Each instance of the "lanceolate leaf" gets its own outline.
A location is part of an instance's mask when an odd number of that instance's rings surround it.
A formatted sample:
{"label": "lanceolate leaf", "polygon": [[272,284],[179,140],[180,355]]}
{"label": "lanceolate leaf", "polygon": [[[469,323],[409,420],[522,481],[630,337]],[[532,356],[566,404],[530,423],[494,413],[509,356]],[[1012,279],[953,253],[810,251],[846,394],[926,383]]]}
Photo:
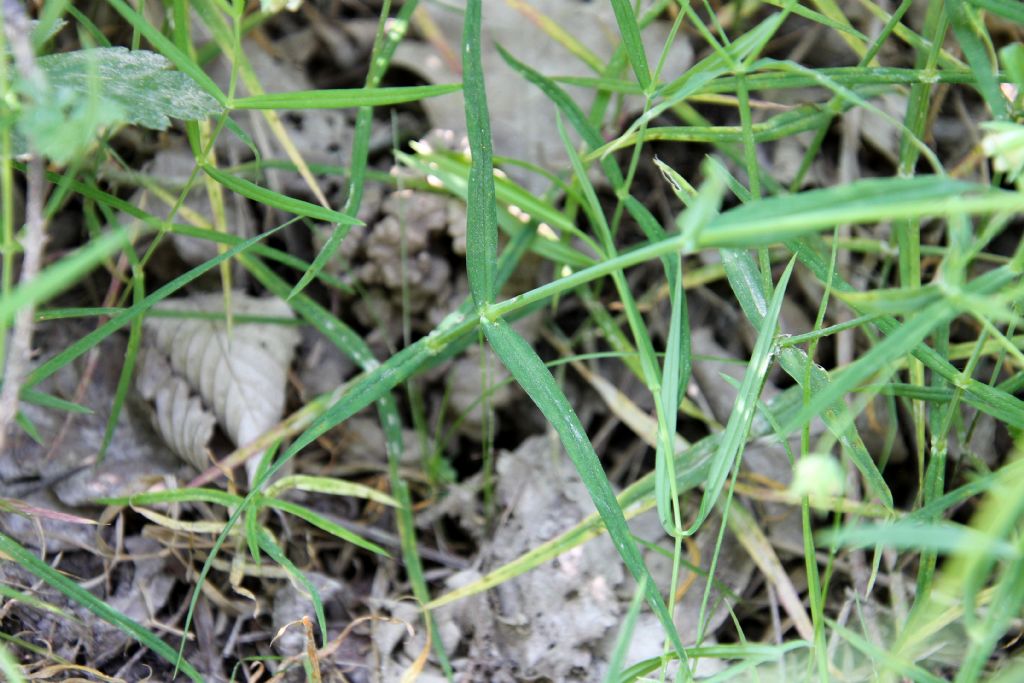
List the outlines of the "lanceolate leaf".
{"label": "lanceolate leaf", "polygon": [[232,104],[232,109],[262,109],[291,110],[328,108],[332,109],[368,106],[383,106],[415,101],[458,91],[463,86],[457,84],[451,84],[382,88],[361,88],[279,93],[273,93],[236,99]]}
{"label": "lanceolate leaf", "polygon": [[790,262],[778,283],[763,322],[732,413],[712,462],[704,494],[696,520],[686,531],[686,535],[691,535],[700,527],[711,511],[748,436],[757,406],[757,401],[772,357],[777,323],[787,285],[796,259]]}
{"label": "lanceolate leaf", "polygon": [[[843,400],[823,405],[818,396],[830,383],[829,375],[825,370],[810,361],[802,350],[790,346],[779,351],[780,366],[801,386],[808,381],[812,405],[819,406],[821,418],[836,437],[865,479],[870,489],[891,510],[893,503],[892,495],[881,473],[868,452]],[[742,250],[720,250],[729,282],[747,318],[756,329],[761,330],[768,304],[757,268],[749,252]],[[806,372],[810,363],[810,373]]]}
{"label": "lanceolate leaf", "polygon": [[685,657],[685,652],[665,603],[654,582],[634,541],[623,513],[595,451],[578,417],[545,365],[530,345],[503,320],[481,324],[492,347],[509,371],[538,407],[559,435],[564,446],[589,493],[623,561],[636,580],[645,585],[647,602],[660,619],[679,656]]}
{"label": "lanceolate leaf", "polygon": [[492,142],[480,50],[481,1],[477,0],[467,3],[463,41],[464,64],[463,62],[467,129],[472,158],[469,180],[467,215],[467,270],[473,299],[478,307],[493,303],[496,293],[497,221],[493,175]]}

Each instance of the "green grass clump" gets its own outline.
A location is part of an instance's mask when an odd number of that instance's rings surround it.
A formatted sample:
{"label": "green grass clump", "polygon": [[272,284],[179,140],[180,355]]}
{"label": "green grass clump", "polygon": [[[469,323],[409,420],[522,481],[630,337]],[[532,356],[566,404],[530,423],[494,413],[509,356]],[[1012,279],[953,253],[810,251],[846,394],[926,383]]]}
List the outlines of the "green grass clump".
{"label": "green grass clump", "polygon": [[[524,88],[539,88],[558,112],[548,124],[560,137],[570,164],[553,172],[494,157],[484,68],[481,0],[465,2],[460,82],[384,88],[390,61],[413,23],[425,32],[432,3],[384,3],[363,88],[268,93],[241,46],[246,33],[272,19],[239,1],[166,2],[158,19],[120,0],[107,0],[135,54],[175,67],[110,96],[103,74],[128,53],[111,47],[84,10],[46,2],[34,33],[0,38],[0,176],[2,275],[0,343],[5,359],[0,427],[36,432],[15,399],[69,412],[87,409],[36,387],[113,335],[128,332],[128,348],[102,450],[106,449],[128,393],[144,319],[158,303],[218,268],[228,311],[234,263],[348,356],[360,371],[344,388],[309,401],[263,439],[227,458],[232,466],[269,447],[247,493],[198,486],[96,502],[102,505],[204,509],[217,523],[189,531],[211,535],[183,625],[189,633],[201,591],[220,555],[284,569],[314,596],[321,649],[331,641],[320,597],[266,520],[271,508],[381,557],[385,548],[280,495],[290,489],[369,500],[392,508],[409,588],[429,617],[432,611],[510,580],[606,532],[636,585],[605,680],[690,679],[703,658],[722,664],[715,680],[781,675],[810,680],[1012,680],[1021,667],[1013,640],[1024,602],[1024,553],[1019,530],[1024,508],[1018,438],[1024,428],[1024,359],[1018,327],[1024,254],[1018,234],[1024,205],[1024,49],[1006,37],[1024,33],[1024,13],[1010,0],[904,0],[889,13],[873,2],[653,2],[641,13],[627,0],[609,0],[620,38],[610,60],[597,59],[570,31],[532,15],[540,27],[593,70],[593,76],[563,78],[535,70],[523,57],[498,48]],[[404,467],[403,402],[428,370],[474,343],[485,344],[556,433],[594,503],[595,515],[470,584],[446,593],[426,579],[414,511],[445,484],[437,468],[413,475]],[[410,184],[466,201],[468,299],[431,332],[380,359],[360,333],[325,305],[330,291],[347,286],[328,268],[360,213],[367,183]],[[643,386],[654,415],[610,407],[654,452],[653,465],[618,491],[562,386],[557,368],[583,337],[596,338]],[[730,417],[718,426],[690,401],[692,293],[709,282],[755,333]],[[111,140],[124,125],[159,127],[168,116],[181,120],[196,162],[191,179],[177,196],[127,167],[120,170],[174,208],[162,215],[123,200],[97,170],[117,155]],[[464,96],[469,155],[418,145],[392,150],[405,175],[376,174],[368,163],[374,109],[457,92]],[[386,438],[389,495],[354,482],[304,475],[279,478],[282,469],[331,430],[372,405]],[[750,551],[793,627],[773,634],[735,616],[729,643],[704,630],[726,528]],[[14,539],[0,533],[0,553],[198,681],[198,667],[159,633],[118,612]],[[336,169],[308,165],[291,143],[279,112],[320,108],[357,110],[348,166]],[[587,317],[558,360],[546,362],[511,322],[576,298]],[[827,156],[839,122],[870,115],[897,140],[889,165],[840,144],[836,182],[821,182],[812,167]],[[258,111],[286,156],[225,167],[212,151],[219,135],[254,143],[229,115]],[[217,244],[217,256],[147,290],[147,269],[162,237],[183,234]],[[802,480],[792,490],[753,486],[743,475],[743,454],[758,438],[782,442]],[[742,498],[787,505],[800,512],[804,548],[784,565]],[[686,542],[696,534],[718,535],[699,614],[678,615]],[[26,341],[37,321],[103,316],[93,331],[30,368]],[[638,199],[645,152],[651,147],[710,151],[692,170],[655,158],[672,219]],[[963,136],[979,140],[965,158],[949,158],[934,129],[950,95],[988,120],[964,123]],[[122,277],[121,299],[101,308],[65,309],[60,299],[102,266]],[[246,240],[227,230],[224,204],[232,193],[290,221]],[[42,261],[45,225],[68,206],[80,207],[88,233],[81,245]],[[661,586],[647,568],[652,549],[632,535],[628,519],[655,508],[664,534],[656,549],[673,560],[671,579]],[[281,250],[278,231],[296,221],[327,223],[331,233],[311,263]],[[842,65],[789,58],[783,48],[795,25],[841,45]],[[664,630],[663,656],[639,663],[625,660],[637,616],[649,608]],[[33,60],[63,19],[99,51]],[[983,415],[1015,446],[988,463],[973,454],[971,439]],[[799,137],[806,151],[788,180],[763,163],[767,149]],[[509,292],[507,283],[529,253],[555,275],[524,291]],[[310,187],[305,198],[286,195],[264,180],[270,169],[298,174]],[[681,75],[661,71],[674,41],[690,40],[697,58]],[[779,323],[786,303],[814,310],[812,328],[783,335]],[[549,191],[537,195],[495,169],[505,162],[551,182]],[[208,223],[182,210],[186,195],[202,181],[214,216]],[[650,54],[643,38],[652,21],[672,22],[662,53]],[[869,448],[860,415],[885,423],[887,447]],[[203,68],[218,53],[232,66],[226,92]],[[818,346],[835,335],[854,342],[850,356],[830,358]],[[931,646],[949,632],[962,633],[959,652],[937,659]],[[79,59],[86,94],[68,101],[70,60]],[[343,200],[323,195],[316,176],[344,175]],[[776,367],[789,387],[769,400],[763,389]],[[432,659],[451,678],[450,654],[435,636]],[[0,648],[0,671],[19,681],[17,658]],[[55,129],[69,137],[60,154],[39,142]],[[907,439],[912,458],[888,462],[896,438]],[[596,93],[588,112],[572,97],[568,85]],[[16,186],[26,188],[24,227],[15,221]],[[696,642],[680,637],[679,620],[698,620]],[[629,275],[640,269],[658,285],[643,292]],[[189,108],[172,99],[183,87],[202,105]],[[851,583],[836,568],[850,562],[861,570]],[[425,419],[413,417],[423,444],[431,441]],[[304,665],[311,681],[319,675],[314,653]],[[883,106],[883,95],[897,95],[902,111]],[[4,16],[7,26],[27,26],[25,16]]]}

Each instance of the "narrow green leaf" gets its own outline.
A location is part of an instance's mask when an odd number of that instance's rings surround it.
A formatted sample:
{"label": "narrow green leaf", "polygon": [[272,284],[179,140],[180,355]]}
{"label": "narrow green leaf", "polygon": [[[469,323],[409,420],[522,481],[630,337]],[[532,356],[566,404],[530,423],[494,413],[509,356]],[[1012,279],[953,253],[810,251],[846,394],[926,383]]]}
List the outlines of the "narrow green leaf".
{"label": "narrow green leaf", "polygon": [[262,204],[276,208],[297,215],[304,216],[331,223],[346,225],[359,225],[363,223],[355,218],[314,204],[286,196],[259,186],[249,181],[224,172],[211,165],[203,163],[202,167],[205,173],[225,187]]}
{"label": "narrow green leaf", "polygon": [[234,110],[252,109],[256,110],[337,109],[368,106],[385,106],[417,101],[456,92],[462,89],[462,83],[418,86],[375,88],[330,89],[292,92],[272,93],[235,99],[229,107]]}
{"label": "narrow green leaf", "polygon": [[639,85],[646,91],[651,86],[651,79],[649,67],[636,16],[629,0],[611,0],[612,6],[627,55]]}
{"label": "narrow green leaf", "polygon": [[808,232],[816,232],[827,226],[843,223],[855,223],[930,215],[945,215],[979,209],[982,204],[990,205],[992,211],[1003,210],[1002,203],[1024,208],[1024,197],[1012,197],[1012,193],[993,190],[986,186],[958,181],[939,176],[922,175],[911,178],[896,178],[868,179],[826,189],[805,191],[798,194],[771,197],[725,211],[702,232],[701,246],[747,247],[775,243]]}
{"label": "narrow green leaf", "polygon": [[835,295],[844,302],[866,314],[874,314],[897,315],[912,314],[933,303],[942,296],[942,292],[937,284],[930,284],[924,286],[912,288],[882,288],[861,292],[836,292]]}
{"label": "narrow green leaf", "polygon": [[[83,606],[102,620],[113,625],[165,660],[173,664],[178,662],[177,652],[148,629],[112,607],[82,587],[68,576],[52,567],[6,534],[0,533],[0,551],[19,565],[65,595],[75,603]],[[186,661],[180,661],[180,668],[191,680],[201,683],[204,679],[194,667]]]}
{"label": "narrow green leaf", "polygon": [[321,631],[321,647],[325,647],[328,642],[327,622],[319,592],[314,584],[309,579],[288,557],[268,533],[260,529],[257,533],[259,547],[276,562],[287,570],[308,592],[314,607],[314,611]]}
{"label": "narrow green leaf", "polygon": [[30,403],[41,407],[78,414],[93,414],[94,412],[91,408],[42,392],[28,388],[22,388],[20,397],[23,402]]}
{"label": "narrow green leaf", "polygon": [[679,656],[685,658],[685,650],[662,597],[648,571],[598,457],[575,412],[541,359],[529,344],[503,320],[483,323],[483,330],[492,347],[510,373],[523,388],[558,434],[592,499],[598,512],[626,566],[637,581],[645,583],[647,602],[658,617]]}
{"label": "narrow green leaf", "polygon": [[390,553],[379,545],[365,539],[344,527],[301,505],[289,501],[278,499],[271,499],[261,496],[260,500],[265,506],[279,509],[301,519],[342,540],[384,557],[391,557]]}
{"label": "narrow green leaf", "polygon": [[1021,554],[1015,544],[989,535],[971,527],[950,522],[926,523],[915,521],[900,520],[892,523],[871,525],[861,524],[847,526],[835,532],[828,531],[818,534],[818,546],[835,544],[847,547],[869,547],[879,545],[907,550],[920,550],[929,549],[948,554],[956,553],[971,554],[979,553],[1002,559],[1017,559]]}
{"label": "narrow green leaf", "polygon": [[964,0],[945,0],[944,8],[954,32],[974,75],[977,88],[991,111],[994,118],[1001,121],[1008,117],[1009,111],[1007,99],[1001,94],[995,66],[989,58],[989,51],[986,46],[986,42],[990,43],[990,39],[984,41],[978,32],[986,30],[984,24]]}
{"label": "narrow green leaf", "polygon": [[24,413],[25,412],[19,410],[15,416],[15,421],[31,439],[41,446],[46,446],[46,442],[35,425]]}
{"label": "narrow green leaf", "polygon": [[[690,333],[687,314],[685,293],[682,287],[682,278],[677,277],[671,295],[671,308],[669,330],[666,346],[660,396],[655,398],[660,401],[659,436],[656,457],[655,492],[658,512],[663,528],[672,535],[682,532],[677,524],[678,512],[678,493],[675,469],[675,440],[679,407],[690,373]],[[676,254],[677,268],[681,270],[681,257]]]}
{"label": "narrow green leaf", "polygon": [[[243,252],[256,243],[280,229],[276,228],[239,243],[230,249],[208,261],[195,267],[148,295],[140,303],[128,308],[36,368],[26,377],[25,386],[29,387],[33,386],[52,374],[57,370],[94,347],[101,341],[124,326],[159,302],[218,265],[223,261]],[[8,301],[0,299],[0,312]],[[124,234],[118,233],[119,240],[124,240]],[[99,240],[94,240],[89,246],[96,244]]]}
{"label": "narrow green leaf", "polygon": [[683,534],[691,535],[698,530],[712,510],[730,473],[749,435],[760,393],[768,371],[773,353],[778,319],[785,293],[795,262],[795,257],[790,262],[776,286],[772,299],[766,312],[732,412],[712,462],[707,484],[696,519]]}
{"label": "narrow green leaf", "polygon": [[74,252],[62,258],[54,264],[44,269],[30,282],[20,284],[7,295],[0,298],[0,327],[8,327],[17,311],[29,306],[34,307],[78,283],[82,277],[122,248],[130,247],[127,231],[122,230],[113,230],[92,240]]}
{"label": "narrow green leaf", "polygon": [[1003,17],[1013,22],[1024,25],[1024,6],[1017,0],[967,0],[973,5],[981,9],[986,10]]}
{"label": "narrow green leaf", "polygon": [[496,295],[497,227],[490,124],[481,58],[480,36],[482,0],[469,0],[466,7],[463,34],[463,79],[467,130],[472,159],[469,178],[467,216],[467,271],[473,298],[478,308],[493,303]]}
{"label": "narrow green leaf", "polygon": [[[840,400],[827,404],[820,400],[819,394],[830,384],[829,374],[822,368],[811,362],[804,351],[790,345],[779,350],[779,365],[802,387],[807,383],[811,396],[810,404],[819,407],[820,416],[828,428],[833,433],[864,477],[869,489],[876,495],[889,510],[893,508],[893,497],[883,477],[856,430],[856,426],[844,401]],[[729,283],[746,316],[756,330],[761,331],[768,304],[758,269],[749,253],[744,250],[720,250]]]}

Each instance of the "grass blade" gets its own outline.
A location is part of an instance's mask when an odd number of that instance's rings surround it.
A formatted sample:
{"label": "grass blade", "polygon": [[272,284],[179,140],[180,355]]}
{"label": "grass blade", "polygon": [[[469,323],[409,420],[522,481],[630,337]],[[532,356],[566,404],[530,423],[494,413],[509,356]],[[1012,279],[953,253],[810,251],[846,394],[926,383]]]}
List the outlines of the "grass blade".
{"label": "grass blade", "polygon": [[259,186],[249,181],[224,172],[209,164],[202,163],[202,167],[205,173],[225,187],[241,195],[265,205],[293,214],[331,223],[347,225],[360,225],[363,223],[355,218],[314,204],[286,196]]}
{"label": "grass blade", "polygon": [[986,34],[983,39],[977,32],[986,31],[984,23],[980,20],[969,5],[962,0],[946,0],[944,6],[955,36],[961,47],[974,75],[977,88],[996,119],[1001,120],[1008,118],[1008,101],[1002,94],[994,66],[990,60],[986,43],[991,44],[991,40]]}
{"label": "grass blade", "polygon": [[1024,5],[1014,0],[969,0],[970,4],[993,13],[1020,24],[1024,24]]}
{"label": "grass blade", "polygon": [[527,393],[559,435],[618,551],[627,567],[636,580],[645,584],[647,602],[658,617],[679,656],[685,659],[685,652],[665,603],[644,562],[598,457],[575,412],[545,365],[530,345],[503,320],[483,323],[483,329],[493,349],[511,374]]}
{"label": "grass blade", "polygon": [[[102,620],[112,624],[167,661],[173,663],[177,662],[177,655],[171,647],[144,627],[98,598],[67,576],[51,567],[30,551],[5,534],[0,533],[0,551],[19,565],[61,592],[74,602],[83,606]],[[186,661],[180,661],[180,669],[191,679],[199,683],[204,680],[197,670]]]}
{"label": "grass blade", "polygon": [[651,86],[651,79],[649,67],[637,20],[629,0],[610,0],[628,58],[638,82],[642,89],[646,91]]}
{"label": "grass blade", "polygon": [[495,191],[493,179],[493,155],[490,125],[481,58],[480,34],[481,22],[481,0],[469,0],[466,8],[463,35],[463,71],[466,121],[472,158],[469,179],[467,210],[467,270],[473,299],[478,307],[493,303],[496,295],[497,221]]}
{"label": "grass blade", "polygon": [[314,607],[315,615],[321,630],[321,646],[325,647],[328,642],[327,622],[321,598],[315,585],[288,557],[271,536],[261,529],[256,531],[259,547],[276,562],[287,570],[292,577],[302,585],[304,589],[308,592]]}
{"label": "grass blade", "polygon": [[757,400],[764,382],[772,357],[777,324],[785,293],[795,262],[795,258],[790,261],[778,283],[769,306],[766,312],[731,415],[713,460],[697,517],[693,523],[684,533],[690,536],[698,530],[712,510],[749,434],[757,405]]}
{"label": "grass blade", "polygon": [[371,87],[365,88],[335,89],[265,94],[235,99],[230,108],[237,110],[253,109],[258,110],[337,109],[370,106],[384,106],[412,102],[456,92],[462,88],[462,83],[419,86],[376,88]]}
{"label": "grass blade", "polygon": [[[863,476],[869,487],[888,509],[893,509],[893,497],[882,475],[860,437],[846,404],[841,400],[826,405],[819,400],[819,395],[830,383],[829,374],[816,364],[810,362],[805,352],[792,346],[787,346],[779,351],[779,365],[801,386],[808,382],[811,396],[810,403],[819,406],[825,405],[820,416],[829,429],[833,433]],[[768,304],[757,269],[749,252],[742,250],[721,250],[722,258],[730,285],[746,316],[756,330],[760,330],[763,323],[763,311],[767,310]]]}

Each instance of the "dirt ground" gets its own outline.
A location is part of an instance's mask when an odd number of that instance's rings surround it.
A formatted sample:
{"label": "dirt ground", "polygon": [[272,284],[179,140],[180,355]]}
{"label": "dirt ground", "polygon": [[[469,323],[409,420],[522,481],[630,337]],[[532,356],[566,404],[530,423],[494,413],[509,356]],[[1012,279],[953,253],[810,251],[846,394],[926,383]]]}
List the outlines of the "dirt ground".
{"label": "dirt ground", "polygon": [[[38,387],[92,408],[91,415],[71,415],[28,404],[24,409],[43,437],[42,446],[20,431],[0,460],[0,497],[104,522],[94,527],[50,518],[3,514],[2,529],[112,606],[177,646],[195,580],[227,512],[217,503],[125,507],[97,506],[95,499],[184,486],[218,460],[358,374],[358,366],[312,327],[239,322],[232,352],[260,354],[259,384],[219,406],[203,402],[204,368],[222,363],[227,330],[222,322],[156,317],[147,320],[137,375],[103,462],[95,466],[127,347],[127,330],[110,338]],[[474,343],[394,392],[403,418],[402,472],[414,500],[417,543],[432,598],[467,585],[562,534],[594,511],[586,490],[539,413],[491,355]],[[398,165],[393,151],[414,152],[418,143],[457,150],[465,143],[460,94],[375,112],[369,166],[398,180],[367,182],[359,218],[327,270],[340,286],[314,282],[307,293],[364,337],[377,359],[384,359],[433,329],[467,297],[465,204],[432,189],[421,173]],[[517,578],[435,610],[434,637],[443,643],[458,681],[601,681],[636,587],[605,536],[585,543]],[[317,656],[324,681],[394,681],[420,667],[420,681],[444,680],[425,628],[402,557],[394,511],[378,501],[295,489],[287,497],[390,551],[390,560],[357,547],[290,515],[271,509],[260,521],[321,596],[332,643]],[[306,680],[302,662],[309,641],[301,618],[316,618],[305,588],[268,557],[256,566],[243,542],[225,545],[203,589],[183,653],[207,680]],[[365,77],[380,4],[371,0],[323,0],[277,16],[252,31],[244,47],[267,91],[360,87]],[[21,654],[46,681],[93,675],[80,669],[44,670],[57,661],[86,666],[119,681],[172,680],[171,666],[11,562],[0,562],[0,580],[65,611],[62,617],[23,601],[7,600],[0,609],[2,630],[39,649]],[[495,44],[550,74],[589,76],[586,66],[542,36],[511,3],[485,3],[484,57],[497,153],[561,174],[568,167],[549,103],[503,63]],[[693,444],[727,422],[737,390],[723,376],[740,379],[756,337],[725,283],[717,253],[705,253],[685,264],[698,280],[687,291],[695,361],[688,398],[699,419],[681,419],[679,437]],[[616,487],[624,488],[654,467],[654,451],[623,418],[630,408],[653,416],[651,396],[622,362],[601,356],[554,369]],[[701,632],[705,644],[772,640],[796,627],[751,552],[731,532],[725,534]],[[164,134],[125,128],[108,143],[125,165],[106,154],[93,171],[109,191],[159,215],[188,179],[195,162],[179,123]],[[389,493],[386,443],[376,412],[367,410],[327,433],[294,460],[292,473],[338,478]],[[803,184],[813,187],[894,172],[897,131],[878,117],[860,113],[837,117]],[[515,323],[545,359],[611,350],[587,312],[596,307],[621,315],[612,287],[603,287],[592,301],[570,296]],[[344,205],[345,179],[333,169],[347,165],[355,114],[350,109],[284,112],[285,128],[333,206]],[[397,53],[385,85],[455,82],[461,17],[438,3],[427,3],[435,34],[419,23]],[[855,609],[884,635],[890,601],[864,595],[869,577],[877,593],[913,592],[913,575],[887,554],[873,577],[869,554],[850,551],[837,560],[830,590],[841,615]],[[651,143],[641,155],[632,192],[668,227],[682,210],[654,157],[697,185],[701,160],[711,146]],[[742,505],[754,518],[799,593],[805,589],[799,508],[744,497]],[[764,52],[814,67],[850,64],[854,58],[835,34],[792,17]],[[613,50],[614,18],[606,2],[533,1],[604,60]],[[951,88],[937,114],[934,144],[943,159],[962,159],[973,145],[964,122],[982,118],[983,104],[965,89]],[[209,242],[171,234],[145,266],[150,291],[217,252]],[[664,347],[669,319],[662,267],[656,262],[628,271],[629,285],[642,303],[656,349]],[[745,451],[741,483],[786,487],[791,469],[784,444],[756,438]],[[889,409],[882,399],[857,422],[870,450],[896,466],[911,457],[913,438],[879,416]],[[812,330],[821,284],[798,270],[781,317],[783,332]],[[235,315],[290,316],[243,267],[233,265]],[[39,323],[33,344],[39,364],[99,325],[89,318]],[[799,135],[758,146],[761,163],[783,184],[794,176],[810,137]],[[281,213],[231,195],[226,222],[244,238],[282,222]],[[331,232],[323,223],[282,229],[268,243],[310,262]],[[705,578],[684,570],[676,616],[684,642],[696,639]],[[99,269],[52,306],[102,306],[118,300],[120,286]],[[74,197],[52,222],[48,249],[55,254],[80,244],[83,201]],[[223,300],[216,269],[191,285],[177,310],[217,311]],[[627,663],[662,654],[661,628],[651,614],[640,614]],[[553,278],[551,263],[528,256],[504,289],[511,296]],[[1010,441],[1003,428],[981,418],[975,452],[995,466]],[[848,362],[867,342],[854,334],[822,339],[818,356],[836,364]],[[264,160],[284,158],[261,118],[235,116]],[[704,570],[715,553],[721,519],[685,545],[685,559]],[[679,73],[708,51],[691,31],[668,54],[665,73]],[[269,167],[259,177],[269,188],[312,201],[310,190],[296,173]],[[879,255],[848,253],[842,267],[854,284],[878,282]],[[249,143],[225,132],[216,147],[223,164],[237,166],[255,158]],[[81,7],[116,42],[131,36],[105,3]],[[665,538],[655,514],[649,511],[632,520],[634,535],[654,545]],[[638,112],[636,98],[624,98],[603,132],[609,138],[621,132]],[[207,485],[243,492],[259,457]],[[705,102],[697,110],[713,124],[736,124],[736,109]],[[548,189],[543,177],[508,164],[507,174],[537,195]],[[184,210],[210,217],[210,200],[201,184],[188,195]],[[672,558],[648,552],[652,575],[668,586]],[[789,90],[755,95],[780,106],[819,94]],[[890,466],[890,488],[913,495],[912,475]],[[766,402],[792,384],[773,370],[762,395]],[[644,234],[626,218],[618,236],[621,247],[640,242]],[[906,95],[891,92],[877,102],[900,113]],[[132,180],[132,169],[154,178],[163,195]],[[655,46],[668,32],[664,19],[644,34]],[[217,58],[207,71],[226,85],[229,67]],[[166,405],[195,413],[195,419],[167,419]],[[886,64],[905,64],[911,55],[882,54]],[[181,361],[188,345],[199,347],[200,361]],[[573,88],[585,110],[594,93]],[[602,200],[613,210],[614,193],[599,185]],[[701,670],[713,674],[722,665],[710,658]],[[57,44],[69,48],[77,41],[70,31]],[[295,271],[273,267],[293,283]],[[201,364],[190,376],[181,363]]]}

